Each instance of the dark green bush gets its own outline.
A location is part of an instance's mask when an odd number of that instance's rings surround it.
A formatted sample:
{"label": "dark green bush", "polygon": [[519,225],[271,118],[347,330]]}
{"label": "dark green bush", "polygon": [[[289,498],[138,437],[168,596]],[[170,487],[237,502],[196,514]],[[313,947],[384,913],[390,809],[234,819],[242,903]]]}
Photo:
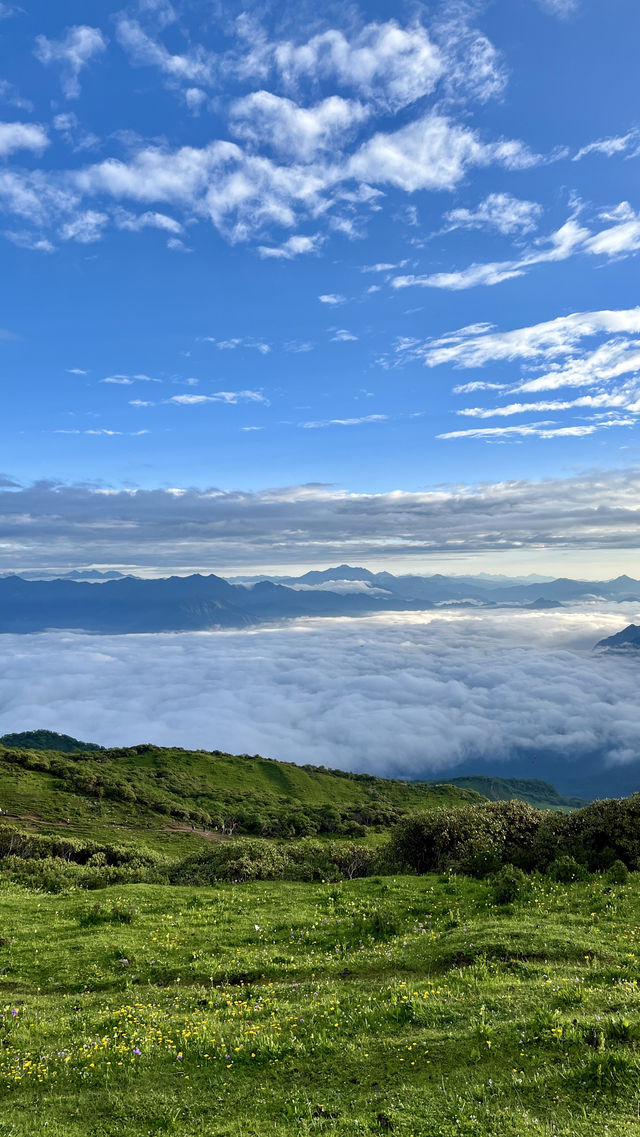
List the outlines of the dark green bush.
{"label": "dark green bush", "polygon": [[616,860],[605,873],[605,879],[608,884],[615,885],[627,884],[629,877],[629,871],[626,865],[620,860]]}
{"label": "dark green bush", "polygon": [[403,866],[419,873],[453,871],[471,872],[475,875],[485,875],[505,863],[514,863],[524,868],[531,867],[533,843],[544,813],[521,801],[491,803],[484,805],[434,811],[413,815],[397,827],[392,842],[392,851]]}
{"label": "dark green bush", "polygon": [[500,905],[510,904],[526,895],[530,889],[529,879],[523,871],[515,866],[509,864],[502,867],[493,877],[491,895],[493,902]]}
{"label": "dark green bush", "polygon": [[241,882],[253,880],[268,880],[282,878],[289,864],[288,854],[283,848],[272,842],[239,838],[228,842],[215,843],[209,848],[183,860],[170,871],[170,882],[178,884],[211,884],[220,881],[230,881]]}
{"label": "dark green bush", "polygon": [[549,866],[547,870],[547,874],[551,879],[561,883],[569,883],[586,880],[588,875],[587,871],[584,866],[578,862],[575,858],[567,854],[563,854],[555,859]]}

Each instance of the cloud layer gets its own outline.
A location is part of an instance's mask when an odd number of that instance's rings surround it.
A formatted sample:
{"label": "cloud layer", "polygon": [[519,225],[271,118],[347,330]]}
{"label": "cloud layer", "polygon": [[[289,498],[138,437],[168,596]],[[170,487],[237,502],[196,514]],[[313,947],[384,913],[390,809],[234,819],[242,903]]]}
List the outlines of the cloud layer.
{"label": "cloud layer", "polygon": [[518,751],[548,751],[572,762],[582,753],[601,752],[607,762],[624,765],[636,759],[640,716],[637,662],[591,654],[591,644],[638,613],[604,607],[553,613],[484,613],[298,622],[287,627],[236,633],[101,637],[55,633],[1,638],[11,664],[0,676],[0,732],[41,726],[115,746],[145,741],[261,754],[285,760],[391,774],[401,772],[440,776],[468,759],[495,767]]}
{"label": "cloud layer", "polygon": [[[423,572],[425,557],[433,553],[461,554],[474,552],[537,549],[635,549],[640,547],[640,471],[625,470],[586,474],[564,479],[524,480],[472,486],[438,487],[421,492],[397,491],[379,494],[354,494],[315,484],[247,492],[175,487],[165,490],[122,490],[42,483],[20,488],[12,478],[0,479],[0,570],[11,572],[29,568],[75,566],[83,563],[148,566],[161,569],[192,566],[222,572],[230,566],[260,567],[271,564],[365,562],[373,556],[420,557]],[[220,392],[218,398],[237,396]]]}

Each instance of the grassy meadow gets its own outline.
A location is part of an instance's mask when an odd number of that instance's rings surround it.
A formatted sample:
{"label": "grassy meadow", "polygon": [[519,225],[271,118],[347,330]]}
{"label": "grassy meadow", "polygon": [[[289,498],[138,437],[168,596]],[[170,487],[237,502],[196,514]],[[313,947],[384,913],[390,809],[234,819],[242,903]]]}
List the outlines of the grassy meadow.
{"label": "grassy meadow", "polygon": [[566,885],[535,874],[513,903],[498,904],[491,882],[453,875],[430,874],[315,883],[263,882],[196,887],[136,884],[48,895],[5,882],[0,893],[2,920],[0,947],[0,1132],[3,1137],[148,1137],[159,1133],[188,1137],[393,1134],[397,1137],[584,1137],[640,1133],[640,882],[636,874],[618,886],[602,875]]}

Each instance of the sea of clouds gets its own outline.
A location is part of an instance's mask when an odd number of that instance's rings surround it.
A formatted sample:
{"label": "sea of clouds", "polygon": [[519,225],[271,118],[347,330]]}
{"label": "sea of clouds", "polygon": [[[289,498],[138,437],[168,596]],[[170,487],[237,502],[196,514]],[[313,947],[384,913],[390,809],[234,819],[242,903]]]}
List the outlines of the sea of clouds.
{"label": "sea of clouds", "polygon": [[637,759],[640,730],[640,702],[637,697],[640,661],[592,651],[596,641],[638,618],[638,605],[599,604],[546,612],[457,610],[328,620],[314,619],[252,630],[154,635],[100,636],[66,632],[0,637],[5,662],[0,679],[0,732],[44,727],[110,746],[145,742],[260,754],[285,760],[389,774],[439,775],[469,760],[491,763],[491,772],[517,752],[552,752],[573,762],[580,753],[600,752],[606,764],[625,765]]}

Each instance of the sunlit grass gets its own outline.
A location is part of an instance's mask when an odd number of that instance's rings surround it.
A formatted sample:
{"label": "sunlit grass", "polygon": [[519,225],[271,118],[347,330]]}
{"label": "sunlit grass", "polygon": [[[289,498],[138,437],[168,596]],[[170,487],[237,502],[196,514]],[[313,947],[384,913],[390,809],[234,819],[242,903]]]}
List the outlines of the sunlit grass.
{"label": "sunlit grass", "polygon": [[566,886],[535,879],[530,896],[514,906],[492,906],[489,885],[471,879],[426,877],[371,879],[319,885],[276,882],[200,889],[134,885],[51,896],[3,889],[0,958],[0,1087],[4,1102],[0,1125],[2,1137],[175,1134],[180,1135],[409,1134],[439,1137],[539,1137],[639,1132],[640,1088],[639,963],[640,890],[634,876],[625,886],[611,887],[600,878]]}

